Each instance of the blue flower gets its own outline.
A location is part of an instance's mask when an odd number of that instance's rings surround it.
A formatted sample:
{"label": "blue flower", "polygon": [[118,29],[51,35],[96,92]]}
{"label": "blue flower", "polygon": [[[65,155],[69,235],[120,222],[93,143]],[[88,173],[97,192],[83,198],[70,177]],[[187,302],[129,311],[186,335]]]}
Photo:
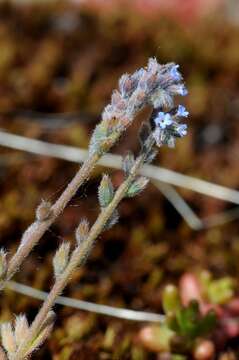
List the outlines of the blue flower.
{"label": "blue flower", "polygon": [[186,96],[188,94],[188,90],[186,88],[184,84],[182,84],[178,89],[178,94],[182,96]]}
{"label": "blue flower", "polygon": [[176,84],[173,84],[168,87],[167,90],[169,93],[169,94],[173,96],[178,95],[184,96],[188,94],[188,92],[184,84],[180,83]]}
{"label": "blue flower", "polygon": [[175,81],[179,81],[183,78],[182,77],[179,71],[178,72],[179,65],[174,65],[170,70],[170,75],[173,79]]}
{"label": "blue flower", "polygon": [[177,126],[177,132],[180,137],[182,137],[186,135],[187,133],[187,125],[185,124],[181,124]]}
{"label": "blue flower", "polygon": [[184,106],[180,105],[179,104],[177,111],[176,116],[181,117],[188,117],[189,113]]}
{"label": "blue flower", "polygon": [[172,124],[173,122],[171,115],[167,113],[161,112],[159,112],[157,116],[154,121],[155,121],[156,126],[158,126],[162,129],[164,129]]}

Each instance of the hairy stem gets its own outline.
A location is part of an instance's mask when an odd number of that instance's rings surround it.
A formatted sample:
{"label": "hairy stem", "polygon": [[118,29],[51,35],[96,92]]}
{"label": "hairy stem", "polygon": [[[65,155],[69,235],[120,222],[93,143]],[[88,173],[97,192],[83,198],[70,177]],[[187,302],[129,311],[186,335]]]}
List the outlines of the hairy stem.
{"label": "hairy stem", "polygon": [[[100,157],[97,153],[87,159],[63,192],[52,207],[52,214],[48,220],[42,221],[37,220],[30,225],[23,235],[20,246],[17,251],[10,260],[7,272],[6,280],[11,279],[13,275],[17,272],[21,264],[31,251],[34,246],[38,243],[40,239],[50,226],[54,223],[56,219],[61,213],[63,211],[67,204],[75,194],[78,189],[88,178],[97,162]],[[5,284],[4,282],[1,286],[3,288]]]}
{"label": "hairy stem", "polygon": [[18,350],[13,360],[19,360],[23,359],[31,343],[38,334],[41,327],[47,315],[53,306],[57,297],[60,295],[70,280],[72,275],[78,266],[82,265],[95,240],[102,231],[107,221],[108,221],[120,202],[124,197],[130,185],[137,175],[138,171],[144,160],[144,155],[140,155],[136,160],[134,165],[131,170],[130,174],[117,190],[112,201],[100,214],[92,227],[86,240],[75,249],[67,266],[63,273],[56,281],[46,300],[44,302],[29,330],[29,334],[28,335]]}

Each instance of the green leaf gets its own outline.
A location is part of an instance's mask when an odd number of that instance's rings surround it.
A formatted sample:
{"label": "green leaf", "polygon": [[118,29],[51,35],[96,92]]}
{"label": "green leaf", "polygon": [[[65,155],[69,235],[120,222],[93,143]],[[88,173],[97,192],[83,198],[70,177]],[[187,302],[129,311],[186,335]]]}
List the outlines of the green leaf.
{"label": "green leaf", "polygon": [[162,296],[162,303],[163,309],[166,314],[170,313],[174,313],[181,308],[181,304],[178,290],[176,286],[169,284],[164,289]]}
{"label": "green leaf", "polygon": [[111,214],[113,215],[109,218],[104,227],[104,230],[107,230],[114,226],[118,221],[119,219],[119,214],[117,210],[116,210]]}
{"label": "green leaf", "polygon": [[198,334],[199,311],[199,306],[197,301],[191,301],[191,302],[188,307],[184,308],[180,309],[182,310],[177,311],[176,315],[177,321],[179,326],[180,334],[188,338],[195,338]]}
{"label": "green leaf", "polygon": [[214,311],[209,311],[201,320],[198,325],[198,330],[201,336],[202,335],[206,335],[210,333],[216,326],[217,322],[217,317]]}
{"label": "green leaf", "polygon": [[56,278],[62,274],[68,264],[69,260],[70,252],[70,243],[68,242],[63,242],[59,247],[55,254],[53,258],[53,264],[54,274]]}
{"label": "green leaf", "polygon": [[201,336],[207,335],[215,328],[217,320],[216,314],[212,311],[208,312],[204,317],[200,314],[198,302],[194,300],[186,307],[182,308],[177,311],[175,316],[170,316],[168,319],[168,326],[180,336],[184,337],[186,342],[191,341],[198,337],[203,337]]}
{"label": "green leaf", "polygon": [[134,156],[132,152],[128,152],[128,153],[123,159],[122,164],[122,168],[124,172],[126,177],[129,175],[130,171],[133,166],[135,161]]}
{"label": "green leaf", "polygon": [[103,175],[101,182],[98,189],[98,195],[99,201],[101,208],[104,208],[108,206],[112,200],[114,196],[114,189],[111,180],[109,176],[105,174],[106,175]]}
{"label": "green leaf", "polygon": [[89,152],[91,156],[92,155],[95,153],[101,154],[105,151],[102,150],[104,150],[102,146],[105,141],[107,140],[108,134],[108,126],[106,121],[100,121],[102,122],[98,125],[96,127],[94,131],[90,140],[89,148]]}
{"label": "green leaf", "polygon": [[229,277],[224,277],[224,278],[217,280],[213,280],[208,286],[207,291],[207,295],[211,303],[218,304],[224,304],[228,302],[234,295],[234,280]]}
{"label": "green leaf", "polygon": [[137,195],[142,191],[144,190],[144,189],[147,185],[149,181],[146,177],[138,177],[135,181],[134,180],[128,189],[127,194],[126,192],[126,197],[133,197]]}

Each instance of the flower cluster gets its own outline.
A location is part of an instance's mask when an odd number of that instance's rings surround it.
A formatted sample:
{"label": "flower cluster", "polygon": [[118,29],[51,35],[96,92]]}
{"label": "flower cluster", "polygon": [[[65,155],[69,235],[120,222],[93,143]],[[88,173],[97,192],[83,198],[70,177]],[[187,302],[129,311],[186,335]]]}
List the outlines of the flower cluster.
{"label": "flower cluster", "polygon": [[[156,109],[161,109],[165,111],[171,110],[174,105],[174,96],[179,95],[183,96],[187,95],[187,90],[183,82],[183,78],[179,70],[179,66],[174,63],[163,64],[159,64],[155,58],[150,58],[146,67],[138,69],[132,75],[124,74],[119,80],[119,89],[114,91],[112,95],[111,102],[105,108],[102,115],[102,120],[95,130],[91,139],[89,150],[91,154],[95,153],[102,154],[107,151],[119,137],[124,130],[129,126],[138,112],[144,107],[149,105]],[[179,106],[178,110],[179,114],[173,117],[169,114],[165,115],[165,113],[159,114],[161,122],[165,121],[165,129],[157,125],[155,135],[155,139],[158,145],[166,144],[172,146],[176,137],[185,135],[186,127],[182,125],[177,125],[176,120],[176,116],[186,116],[179,113],[183,111]],[[171,135],[168,134],[170,120]]]}
{"label": "flower cluster", "polygon": [[146,67],[135,71],[132,75],[124,74],[119,81],[119,90],[115,90],[112,96],[111,103],[104,108],[103,116],[103,120],[109,120],[113,118],[118,118],[124,123],[128,123],[140,109],[146,105],[152,105],[154,109],[159,107],[168,108],[172,108],[173,104],[173,96],[178,95],[187,96],[187,90],[182,80],[182,76],[178,69],[180,66],[173,63],[164,64],[164,65],[159,64],[155,58],[150,58]]}
{"label": "flower cluster", "polygon": [[188,117],[189,113],[184,106],[180,105],[179,104],[178,108],[174,109],[170,112],[159,111],[154,118],[155,129],[153,133],[154,138],[158,146],[166,144],[170,147],[174,147],[175,143],[175,139],[185,136],[187,133],[187,125],[179,123],[180,118],[184,117]]}

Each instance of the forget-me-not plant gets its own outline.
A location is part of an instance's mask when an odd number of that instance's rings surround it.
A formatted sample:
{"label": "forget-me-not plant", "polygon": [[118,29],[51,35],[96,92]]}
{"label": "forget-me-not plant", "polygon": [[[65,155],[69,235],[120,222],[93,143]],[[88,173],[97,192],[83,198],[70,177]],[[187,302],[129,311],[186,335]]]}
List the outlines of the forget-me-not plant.
{"label": "forget-me-not plant", "polygon": [[[5,350],[5,359],[20,360],[28,358],[34,350],[42,344],[49,334],[53,326],[54,316],[52,309],[56,299],[62,292],[69,282],[75,270],[83,264],[96,239],[102,232],[115,224],[119,220],[118,205],[126,197],[132,197],[140,193],[147,185],[148,179],[137,174],[144,163],[150,163],[154,158],[159,148],[163,145],[174,146],[176,139],[184,136],[187,132],[187,125],[180,123],[180,119],[188,116],[188,112],[182,104],[174,108],[174,96],[179,95],[185,96],[187,92],[178,65],[173,63],[159,64],[155,58],[150,58],[146,67],[138,69],[132,74],[125,74],[120,78],[118,90],[113,91],[110,104],[105,107],[102,115],[102,119],[95,129],[90,140],[89,149],[89,155],[80,169],[54,204],[42,201],[37,208],[35,221],[28,228],[23,235],[16,253],[8,261],[5,250],[0,250],[0,285],[4,288],[6,281],[13,276],[33,248],[48,229],[62,212],[83,182],[89,179],[92,172],[100,157],[110,149],[132,122],[138,112],[146,106],[151,106],[153,110],[150,123],[141,127],[139,135],[141,150],[136,159],[130,152],[123,160],[124,179],[121,185],[115,189],[108,175],[104,175],[98,188],[99,214],[91,228],[87,219],[81,219],[75,233],[76,241],[72,250],[69,243],[63,242],[57,250],[53,260],[54,283],[50,292],[31,325],[28,325],[25,316],[17,317],[14,326],[8,323],[2,326],[2,344]],[[22,337],[17,336],[21,327]]]}

